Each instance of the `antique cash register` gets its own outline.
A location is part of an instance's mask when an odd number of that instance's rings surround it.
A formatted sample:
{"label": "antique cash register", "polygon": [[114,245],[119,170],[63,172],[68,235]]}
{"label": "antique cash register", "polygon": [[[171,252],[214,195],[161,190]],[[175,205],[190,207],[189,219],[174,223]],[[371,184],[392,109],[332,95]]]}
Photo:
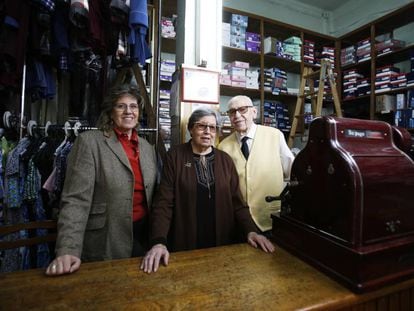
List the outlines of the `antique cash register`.
{"label": "antique cash register", "polygon": [[[400,130],[394,130],[394,140],[392,127],[385,122],[329,117],[319,117],[311,123],[307,146],[296,156],[291,173],[291,181],[280,196],[282,200],[281,212],[273,217],[273,235],[275,242],[336,279],[354,291],[361,292],[372,290],[391,283],[414,276],[414,162],[403,150],[409,148],[411,137]],[[266,200],[275,199],[267,196]]]}

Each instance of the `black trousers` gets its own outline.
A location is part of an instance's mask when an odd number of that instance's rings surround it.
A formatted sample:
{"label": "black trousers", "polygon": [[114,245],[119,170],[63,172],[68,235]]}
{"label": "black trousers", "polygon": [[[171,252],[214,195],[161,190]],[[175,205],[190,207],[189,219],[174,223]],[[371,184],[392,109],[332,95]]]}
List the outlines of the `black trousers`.
{"label": "black trousers", "polygon": [[148,249],[148,237],[149,231],[148,220],[148,216],[144,216],[143,218],[137,221],[133,222],[133,237],[134,235],[133,244],[133,248],[132,252],[131,257],[137,257],[144,256],[146,252]]}

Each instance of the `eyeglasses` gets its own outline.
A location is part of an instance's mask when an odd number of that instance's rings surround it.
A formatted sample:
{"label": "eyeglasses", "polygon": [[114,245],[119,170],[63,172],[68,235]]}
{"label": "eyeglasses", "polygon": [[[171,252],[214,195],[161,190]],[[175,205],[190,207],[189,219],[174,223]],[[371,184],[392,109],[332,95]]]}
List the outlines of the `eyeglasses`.
{"label": "eyeglasses", "polygon": [[239,112],[241,114],[246,114],[249,108],[253,108],[255,106],[242,106],[238,108],[233,108],[228,110],[227,113],[231,116],[233,116],[237,113],[235,112]]}
{"label": "eyeglasses", "polygon": [[128,107],[130,110],[135,112],[139,110],[139,105],[134,103],[127,105],[129,104],[121,103],[116,103],[118,104],[114,104],[114,109],[121,112],[126,111]]}
{"label": "eyeglasses", "polygon": [[212,125],[201,123],[194,123],[194,128],[198,131],[206,131],[207,129],[208,128],[211,133],[216,133],[216,132],[218,128],[216,125]]}

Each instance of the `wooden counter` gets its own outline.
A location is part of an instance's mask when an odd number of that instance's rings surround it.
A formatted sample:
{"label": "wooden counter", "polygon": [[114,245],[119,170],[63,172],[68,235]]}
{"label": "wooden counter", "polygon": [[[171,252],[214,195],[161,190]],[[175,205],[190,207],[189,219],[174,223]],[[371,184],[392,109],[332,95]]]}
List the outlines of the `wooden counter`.
{"label": "wooden counter", "polygon": [[171,254],[169,266],[160,268],[157,273],[148,275],[139,270],[140,259],[137,258],[82,264],[80,270],[74,274],[58,277],[46,277],[41,269],[4,274],[0,274],[0,310],[83,310],[135,310],[139,309],[162,310],[166,309],[211,310],[337,310],[414,310],[414,300],[411,295],[414,291],[414,279],[362,295],[356,295],[302,261],[278,247],[274,254],[267,254],[244,244]]}

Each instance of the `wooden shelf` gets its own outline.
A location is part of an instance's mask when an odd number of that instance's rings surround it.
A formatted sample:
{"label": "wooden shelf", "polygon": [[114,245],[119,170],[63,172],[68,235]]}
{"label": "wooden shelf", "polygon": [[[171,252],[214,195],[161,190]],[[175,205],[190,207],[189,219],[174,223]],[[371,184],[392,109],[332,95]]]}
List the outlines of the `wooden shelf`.
{"label": "wooden shelf", "polygon": [[[378,35],[390,32],[394,29],[405,25],[414,21],[414,3],[411,3],[387,15],[358,28],[338,38],[316,33],[312,31],[252,14],[228,8],[223,8],[223,22],[231,22],[231,14],[241,14],[249,17],[247,31],[262,34],[262,49],[264,38],[271,36],[282,41],[291,36],[297,36],[304,40],[309,40],[315,42],[315,50],[320,51],[323,46],[331,46],[336,48],[336,69],[338,76],[339,92],[342,88],[342,72],[354,68],[371,81],[371,86],[375,84],[375,69],[385,65],[398,63],[409,59],[410,51],[414,49],[414,44],[381,56],[376,56],[374,49],[371,53],[371,59],[360,63],[350,64],[338,68],[340,52],[339,48],[344,48],[356,44],[360,41],[369,38],[371,42],[371,48],[375,49],[375,39]],[[289,73],[301,74],[304,67],[319,67],[313,65],[261,53],[254,53],[229,47],[223,47],[223,61],[230,62],[237,60],[248,62],[252,66],[260,68],[262,73],[265,68],[277,67]],[[379,94],[366,95],[355,98],[342,100],[345,116],[366,119],[375,119],[375,97],[379,95],[406,92],[414,87],[401,88]],[[297,95],[275,95],[261,90],[250,90],[243,88],[220,86],[221,95],[233,96],[243,94],[262,101],[267,100],[278,100],[288,104],[295,103]]]}
{"label": "wooden shelf", "polygon": [[275,67],[279,68],[288,72],[296,73],[300,73],[301,71],[301,62],[299,62],[271,55],[266,54],[265,56],[264,54],[265,62],[265,66],[266,68]]}
{"label": "wooden shelf", "polygon": [[355,68],[361,71],[369,73],[371,68],[371,60],[366,60],[359,63],[355,63],[346,65],[341,67],[341,70],[344,71]]}
{"label": "wooden shelf", "polygon": [[162,37],[161,44],[161,51],[166,53],[175,54],[176,48],[176,39],[174,38],[166,38]]}
{"label": "wooden shelf", "polygon": [[[323,46],[335,46],[335,38],[295,26],[263,17],[225,7],[223,10],[223,22],[231,23],[231,14],[240,14],[248,17],[248,23],[247,32],[254,32],[261,35],[261,47],[263,50],[264,39],[269,36],[281,41],[293,36],[299,37],[303,41],[304,38],[314,41],[318,50]],[[223,62],[231,62],[237,60],[247,62],[252,66],[260,68],[260,72],[262,75],[265,69],[275,67],[285,71],[288,73],[292,73],[300,75],[305,65],[306,66],[318,67],[312,65],[272,55],[260,53],[254,53],[244,50],[227,47],[223,47],[222,52]],[[262,89],[256,90],[225,86],[220,86],[221,95],[225,96],[246,95],[254,99],[260,99],[261,104],[259,115],[263,117],[263,105],[264,101],[279,101],[287,105],[289,111],[289,115],[292,119],[294,107],[297,99],[297,94],[284,94],[276,95]],[[263,81],[264,76],[259,76],[259,81]]]}
{"label": "wooden shelf", "polygon": [[411,87],[406,87],[393,89],[389,91],[377,93],[375,93],[376,96],[383,95],[388,94],[386,95],[391,95],[400,93],[404,93],[410,90],[414,89],[414,86],[409,86]]}
{"label": "wooden shelf", "polygon": [[370,95],[363,95],[354,98],[350,98],[342,99],[343,104],[348,104],[357,102],[366,101],[368,104],[370,100]]}
{"label": "wooden shelf", "polygon": [[259,98],[260,98],[260,90],[248,89],[239,87],[235,87],[223,85],[221,85],[220,88],[220,95],[225,96],[230,96],[245,95],[251,97],[252,99]]}
{"label": "wooden shelf", "polygon": [[260,53],[257,53],[244,50],[230,47],[223,46],[222,53],[222,57],[223,61],[231,62],[237,60],[245,62],[249,62],[251,66],[256,66],[260,67]]}
{"label": "wooden shelf", "polygon": [[382,55],[376,57],[377,64],[377,68],[379,65],[379,67],[392,63],[398,63],[407,60],[409,60],[410,56],[410,51],[414,51],[414,44],[407,46],[396,51],[390,52],[386,54]]}
{"label": "wooden shelf", "polygon": [[[344,35],[339,38],[339,45],[342,49],[352,45],[357,45],[358,41],[369,38],[371,43],[371,59],[362,63],[345,65],[341,67],[342,71],[355,68],[366,77],[370,77],[371,89],[372,93],[375,84],[376,70],[380,67],[391,65],[405,61],[410,61],[410,51],[414,50],[414,43],[395,51],[382,55],[378,56],[375,47],[375,38],[380,35],[387,34],[391,34],[391,38],[395,29],[414,22],[414,3],[410,3],[395,11],[369,23],[349,33]],[[384,95],[394,95],[398,93],[407,93],[410,89],[414,89],[414,87],[405,87],[384,92],[367,95],[352,99],[343,99],[342,106],[345,116],[360,118],[376,119],[378,116],[376,113],[376,97]]]}
{"label": "wooden shelf", "polygon": [[290,94],[281,94],[277,95],[272,93],[273,92],[266,92],[268,91],[264,92],[264,96],[266,100],[276,100],[283,101],[288,104],[292,102],[296,102],[297,96],[298,95]]}

